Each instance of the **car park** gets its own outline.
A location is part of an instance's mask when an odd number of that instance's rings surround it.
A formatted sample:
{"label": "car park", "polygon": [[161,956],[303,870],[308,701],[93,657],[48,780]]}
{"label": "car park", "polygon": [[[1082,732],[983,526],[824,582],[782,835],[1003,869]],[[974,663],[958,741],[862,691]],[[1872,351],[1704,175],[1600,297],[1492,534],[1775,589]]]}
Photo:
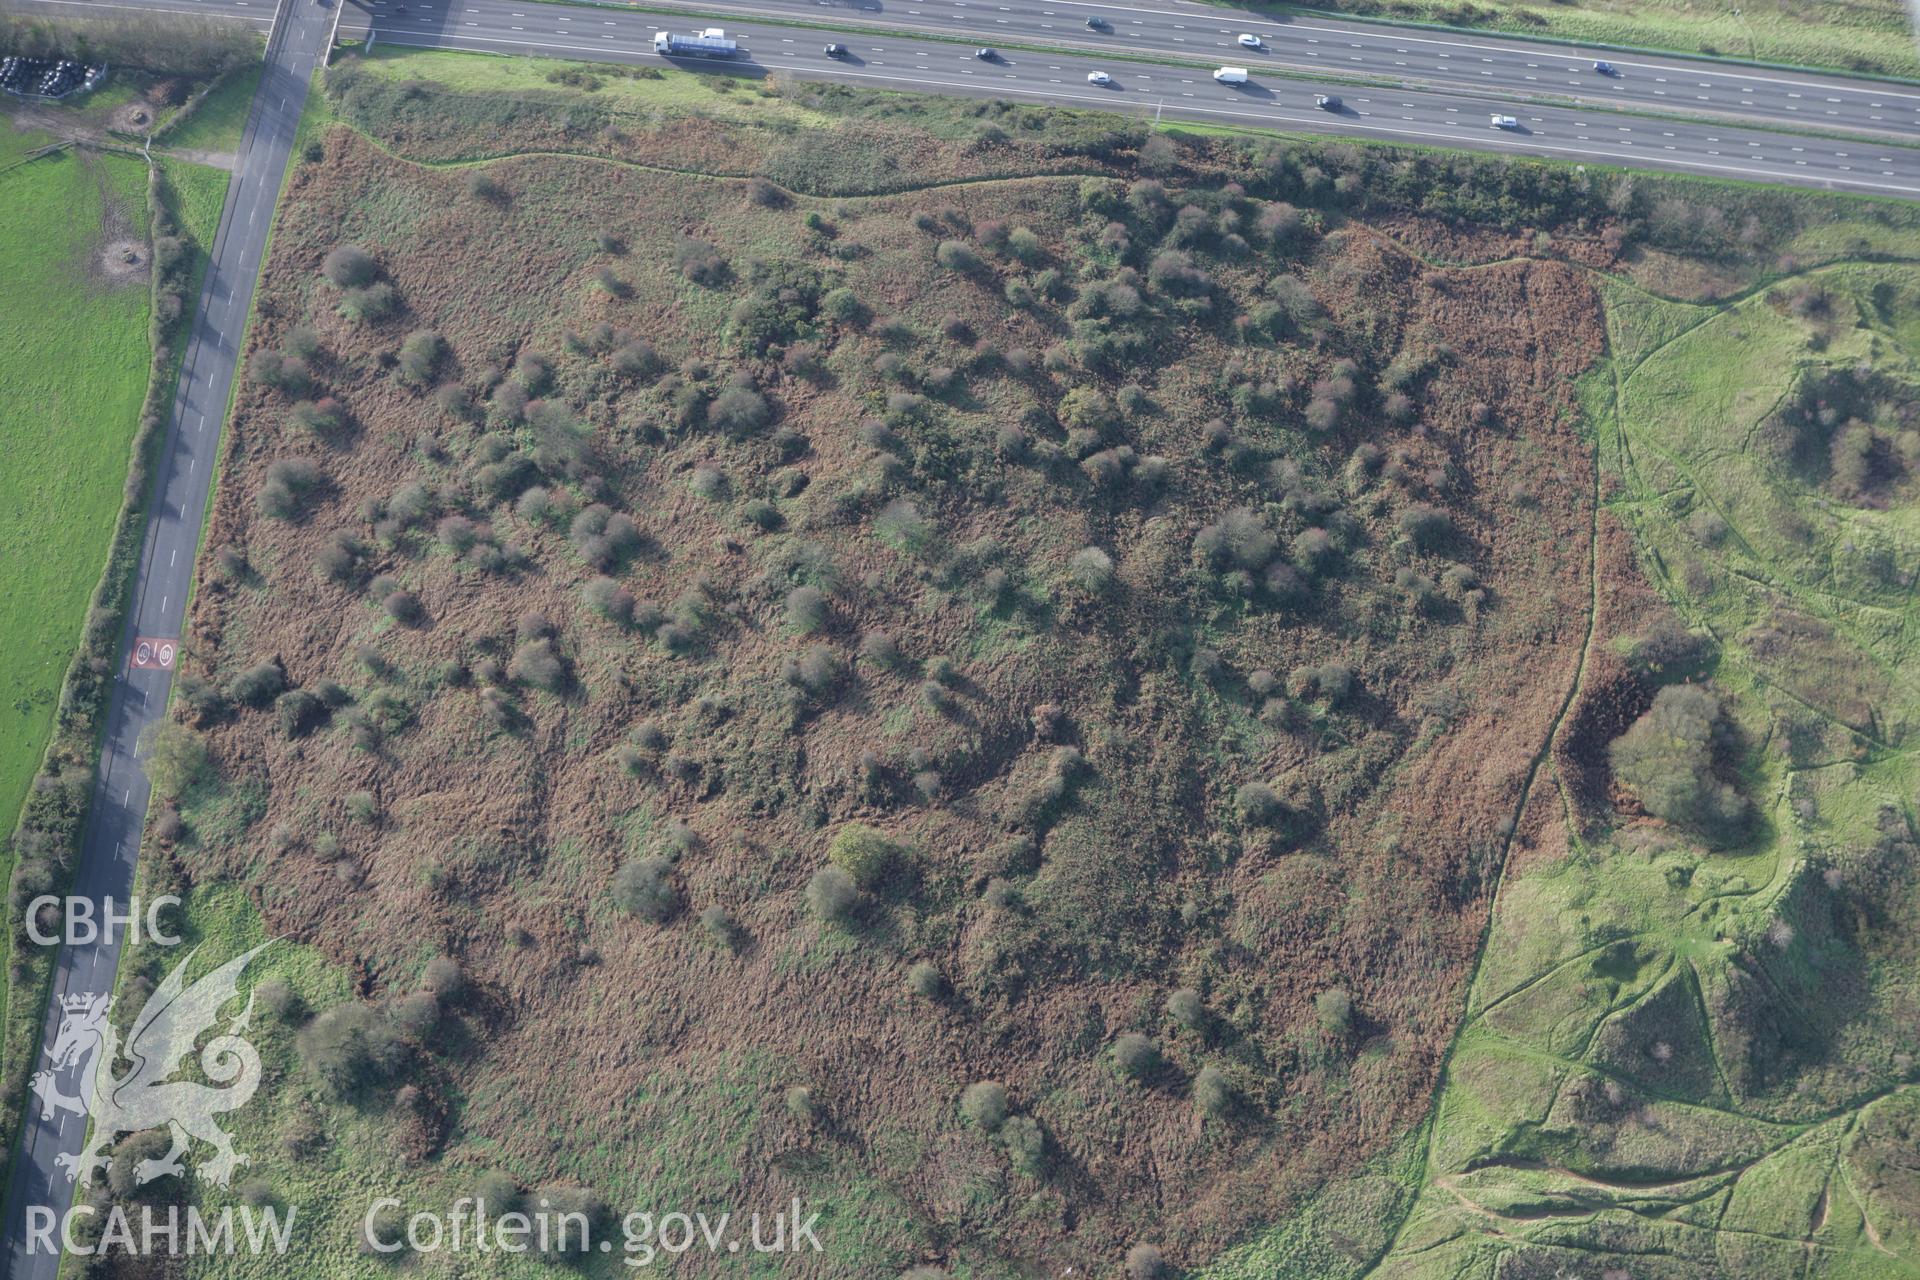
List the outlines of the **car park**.
{"label": "car park", "polygon": [[1517,120],[1514,116],[1495,113],[1490,115],[1490,123],[1492,127],[1508,130],[1517,130],[1519,126]]}
{"label": "car park", "polygon": [[1338,95],[1321,94],[1316,96],[1315,101],[1316,108],[1331,112],[1339,112],[1343,106],[1342,100]]}
{"label": "car park", "polygon": [[1237,42],[1242,47],[1250,49],[1260,49],[1264,47],[1262,39],[1258,36],[1250,33],[1243,33],[1238,36]]}
{"label": "car park", "polygon": [[1088,83],[1098,86],[1106,86],[1112,84],[1112,77],[1104,71],[1094,71],[1087,74]]}

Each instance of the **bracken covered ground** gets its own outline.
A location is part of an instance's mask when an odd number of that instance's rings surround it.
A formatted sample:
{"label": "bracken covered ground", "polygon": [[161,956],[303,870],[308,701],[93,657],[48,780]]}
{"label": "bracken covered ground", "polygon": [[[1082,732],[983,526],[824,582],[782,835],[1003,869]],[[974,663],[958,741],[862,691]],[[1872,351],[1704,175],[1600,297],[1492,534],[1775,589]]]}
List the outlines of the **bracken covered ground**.
{"label": "bracken covered ground", "polygon": [[[1537,965],[1560,972],[1540,920],[1574,931],[1599,974],[1564,995],[1622,1009],[1679,969],[1594,934],[1590,867],[1614,831],[1653,880],[1702,857],[1609,778],[1607,747],[1670,681],[1724,676],[1640,573],[1641,501],[1666,512],[1671,488],[1596,469],[1596,387],[1687,325],[1607,278],[1635,232],[1600,204],[1538,236],[1520,214],[1530,173],[1502,169],[1504,230],[1478,229],[1395,206],[1362,217],[1365,184],[1414,179],[1360,153],[1067,130],[946,142],[869,116],[881,154],[941,147],[941,186],[835,197],[638,165],[674,133],[460,102],[450,123],[418,87],[388,98],[348,71],[333,102],[383,140],[336,125],[295,172],[276,232],[203,564],[179,705],[212,764],[157,821],[148,881],[191,884],[193,928],[266,934],[299,948],[261,1036],[276,1076],[249,1128],[267,1188],[312,1210],[316,1267],[378,1271],[352,1244],[363,1191],[443,1204],[497,1170],[522,1187],[584,1186],[613,1208],[820,1207],[828,1251],[801,1274],[883,1276],[926,1261],[957,1275],[1108,1274],[1135,1244],[1230,1275],[1477,1275],[1522,1250],[1522,1223],[1566,1224],[1515,1192],[1482,1196],[1472,1174],[1489,1165],[1612,1179],[1613,1118],[1582,1083],[1551,1140],[1470,1091],[1539,1082],[1564,1005],[1501,1030]],[[489,122],[578,154],[445,164],[482,148]],[[960,1100],[979,1081],[1005,1085],[1012,1120]],[[1698,911],[1734,873],[1715,869],[1665,912]],[[784,135],[732,136],[702,132],[738,159]],[[1742,743],[1764,754],[1763,714],[1737,703]]]}
{"label": "bracken covered ground", "polygon": [[[718,1140],[740,1161],[733,1199],[768,1204],[857,1168],[900,1206],[899,1248],[951,1243],[1083,1264],[1151,1235],[1197,1260],[1420,1120],[1484,918],[1486,874],[1584,643],[1592,488],[1567,389],[1600,348],[1597,299],[1574,268],[1545,262],[1435,271],[1364,227],[1213,260],[1197,318],[1142,280],[1142,371],[1117,378],[1041,355],[1070,337],[1064,305],[1007,306],[1002,280],[1035,274],[1016,262],[965,275],[935,265],[939,242],[1029,227],[1048,262],[1093,281],[1125,269],[1086,198],[1123,200],[1125,187],[1036,178],[833,205],[752,198],[745,185],[552,157],[490,165],[496,195],[470,195],[465,173],[418,169],[339,129],[291,187],[262,298],[259,346],[282,348],[294,323],[314,326],[313,375],[351,420],[328,438],[292,425],[286,395],[258,386],[243,395],[208,545],[242,549],[252,572],[203,585],[193,623],[195,661],[216,676],[274,660],[294,688],[389,689],[408,723],[367,750],[346,722],[290,740],[266,711],[225,716],[209,730],[224,778],[271,780],[264,817],[192,872],[255,881],[266,923],[365,973],[369,995],[411,982],[427,955],[456,955],[489,995],[484,1052],[462,1069],[453,1150],[484,1149],[528,1182],[565,1172],[606,1192],[693,1164]],[[614,576],[638,599],[698,619],[685,654],[589,610],[581,591],[597,574],[557,520],[527,520],[478,489],[481,451],[533,436],[501,415],[515,360],[550,361],[538,402],[565,406],[591,456],[532,485],[631,517],[637,536]],[[858,819],[901,841],[910,863],[850,930],[809,917],[802,895],[838,826]],[[740,348],[737,301],[776,286],[815,299],[842,286],[896,326],[805,320],[822,368],[808,375]],[[718,389],[743,373],[772,410],[761,430],[679,426],[670,392],[568,342],[602,324],[646,340],[676,384]],[[1327,551],[1300,550],[1299,586],[1226,589],[1194,559],[1195,535],[1238,505],[1280,549],[1330,525]],[[570,679],[559,694],[516,690],[510,728],[484,714],[487,681],[449,682],[440,664],[510,663],[525,613],[551,620]],[[959,1121],[954,1099],[974,1079],[1001,1079],[1050,1136],[1051,1172],[1029,1180]],[[663,927],[622,916],[608,894],[621,864],[669,849],[669,821],[690,826],[674,874],[688,909]],[[460,421],[394,375],[393,350],[412,328],[441,332],[452,350],[437,377],[493,394],[492,423]],[[407,310],[379,326],[338,317],[321,260],[344,241],[368,246]],[[1311,288],[1313,341],[1238,343],[1227,323],[1279,272]],[[1392,424],[1367,386],[1324,433],[1299,415],[1342,359],[1361,385],[1399,356],[1421,408]],[[722,1085],[742,1091],[738,1129],[676,1128],[644,1098]],[[309,459],[326,480],[294,521],[263,519],[254,495],[285,458]],[[513,552],[491,573],[435,542],[434,521],[461,512]],[[1130,235],[1155,236],[1190,197],[1252,221],[1259,204],[1179,185],[1162,212],[1117,210]],[[1125,1030],[1165,1041],[1168,1068],[1144,1087],[1118,1077],[1108,1051]],[[1056,420],[1069,389],[1145,392],[1132,414],[1106,407],[1078,442]],[[1242,1101],[1228,1118],[1202,1121],[1188,1087],[1208,1063],[1227,1070]],[[794,691],[781,665],[824,643],[847,673],[826,692]],[[920,555],[887,548],[875,517],[904,500],[931,526]],[[432,515],[382,538],[376,510],[409,484],[428,487]],[[356,589],[382,574],[418,597],[424,617],[399,626]],[[1271,781],[1289,809],[1285,834],[1244,820],[1235,793]],[[677,265],[687,236],[721,247],[732,283],[697,285]],[[795,636],[785,597],[812,581],[830,602],[818,636]],[[361,564],[341,583],[313,565],[337,529],[357,539]],[[832,1126],[798,1126],[777,1104],[789,1084],[817,1090]],[[1068,560],[1088,546],[1111,558],[1113,582],[1093,592],[1072,583]],[[954,987],[941,1003],[908,995],[907,966],[933,961]],[[1209,1025],[1183,1031],[1162,1009],[1177,987],[1202,995]],[[1062,798],[1035,803],[1062,746],[1086,759]],[[705,939],[693,916],[720,905],[745,935],[732,950]],[[1421,552],[1394,522],[1421,502],[1442,513]],[[1334,987],[1351,996],[1352,1025],[1323,1027],[1312,998]],[[937,707],[915,673],[942,656],[957,670]],[[1123,448],[1113,480],[1093,479],[1074,457]],[[742,513],[750,498],[771,499],[781,527],[761,534]],[[890,670],[858,649],[881,631],[906,655]],[[1424,608],[1391,581],[1399,561],[1426,575]],[[615,759],[623,744],[659,752],[630,777]],[[377,822],[346,818],[350,793],[376,796]],[[652,1167],[580,1154],[653,1148]],[[1244,559],[1256,575],[1283,556],[1258,545]],[[1006,906],[981,899],[992,877],[1012,886]],[[370,676],[363,646],[395,669]],[[1024,423],[1025,453],[999,435]]]}

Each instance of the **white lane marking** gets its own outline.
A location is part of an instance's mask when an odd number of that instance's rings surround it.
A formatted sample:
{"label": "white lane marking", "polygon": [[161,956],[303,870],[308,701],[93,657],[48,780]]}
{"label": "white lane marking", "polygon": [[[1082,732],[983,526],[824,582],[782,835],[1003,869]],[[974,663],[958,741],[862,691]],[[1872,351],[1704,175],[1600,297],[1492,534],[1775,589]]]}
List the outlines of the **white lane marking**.
{"label": "white lane marking", "polygon": [[[1575,154],[1590,154],[1581,149],[1530,142],[1526,143],[1479,134],[1459,135],[1367,125],[1349,125],[1353,129],[1398,135],[1470,141],[1474,146]],[[446,36],[447,40],[471,39],[476,42],[540,48],[581,49],[585,47],[530,40]],[[1055,92],[1051,90],[1014,86],[1010,91],[1044,97],[1074,98],[1083,101],[1104,103],[1111,100],[1103,96]],[[1761,171],[1734,166],[1701,164],[1698,168],[1748,175],[1773,176]],[[911,83],[913,78],[849,71],[841,73],[847,77]],[[1920,188],[1893,183],[1857,183],[1875,189],[1920,193]],[[1251,112],[1212,108],[1211,114],[1273,120],[1272,116]],[[392,42],[415,47],[435,47],[395,36]],[[651,56],[651,49],[614,50],[642,57]],[[1458,108],[1446,108],[1450,114],[1457,113]],[[950,87],[965,88],[963,84],[953,83]],[[1897,176],[1890,169],[1883,176]],[[1306,115],[1303,119],[1318,119]]]}

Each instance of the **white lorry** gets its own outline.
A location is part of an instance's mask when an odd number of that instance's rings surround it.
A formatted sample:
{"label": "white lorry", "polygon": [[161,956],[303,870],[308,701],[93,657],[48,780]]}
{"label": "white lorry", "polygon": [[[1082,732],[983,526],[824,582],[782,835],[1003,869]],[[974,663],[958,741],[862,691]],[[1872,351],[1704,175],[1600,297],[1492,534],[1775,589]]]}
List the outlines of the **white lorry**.
{"label": "white lorry", "polygon": [[653,39],[653,49],[656,54],[669,57],[732,58],[738,51],[738,42],[727,37],[723,29],[715,27],[693,35],[678,35],[664,31],[656,32]]}

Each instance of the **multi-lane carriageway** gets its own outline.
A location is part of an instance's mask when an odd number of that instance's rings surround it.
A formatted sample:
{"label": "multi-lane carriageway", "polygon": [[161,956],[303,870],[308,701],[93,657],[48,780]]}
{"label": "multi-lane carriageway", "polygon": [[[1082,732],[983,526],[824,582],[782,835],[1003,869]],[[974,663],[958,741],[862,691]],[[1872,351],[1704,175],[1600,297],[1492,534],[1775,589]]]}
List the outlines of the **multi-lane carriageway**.
{"label": "multi-lane carriageway", "polygon": [[[542,0],[467,0],[450,6],[437,0],[348,0],[343,31],[363,31],[369,17],[382,37],[433,35],[503,43],[520,36],[530,48],[555,36],[591,46],[635,43],[639,35],[675,22],[658,11],[672,9],[734,28],[753,19],[772,25],[802,23],[821,30],[822,42],[839,25],[855,40],[865,33],[946,36],[980,44],[1043,47],[1077,55],[1119,54],[1216,66],[1228,61],[1263,74],[1383,82],[1533,100],[1557,99],[1640,112],[1719,118],[1744,125],[1776,124],[1797,130],[1839,130],[1920,141],[1920,86],[1676,57],[1624,54],[1521,39],[1305,17],[1275,17],[1181,0],[1142,0],[1135,4],[1071,0],[647,0],[648,12],[547,12]],[[97,5],[229,14],[264,23],[273,8],[269,0],[12,0],[23,7],[67,8]],[[1237,43],[1242,32],[1260,36],[1264,50],[1246,50]],[[1608,59],[1620,74],[1608,77],[1592,70],[1595,59]]]}
{"label": "multi-lane carriageway", "polygon": [[[342,38],[372,30],[383,43],[638,63],[655,62],[650,36],[659,28],[723,24],[747,50],[736,71],[834,79],[883,87],[1096,107],[1221,124],[1344,133],[1373,138],[1913,196],[1920,195],[1920,86],[1691,59],[1629,55],[1507,38],[1301,17],[1279,18],[1176,0],[1143,0],[1136,4],[1061,0],[648,0],[648,9],[531,0],[296,0],[302,4],[343,3]],[[58,11],[99,6],[213,14],[266,24],[271,0],[6,0],[13,7]],[[1228,63],[1250,68],[1251,83],[1237,87],[1216,84],[1210,70]],[[1333,87],[1345,101],[1337,115],[1314,109],[1314,95]],[[1113,85],[1097,88],[1085,79],[1095,69],[1111,74]],[[1492,128],[1495,113],[1517,117],[1512,131]],[[824,55],[828,41],[848,46],[844,60]],[[978,44],[999,50],[993,62],[972,56]],[[1259,35],[1263,49],[1242,48],[1241,33]],[[1606,56],[1618,74],[1602,75],[1591,64]]]}
{"label": "multi-lane carriageway", "polygon": [[[1913,196],[1920,190],[1920,87],[1774,72],[1684,60],[1612,58],[1618,77],[1592,73],[1591,59],[1560,47],[1391,29],[1266,20],[1199,6],[1136,8],[1045,0],[1020,7],[970,0],[862,0],[866,7],[784,0],[703,3],[678,19],[653,11],[519,0],[344,0],[343,38],[371,27],[383,43],[638,63],[654,62],[652,32],[717,22],[741,40],[747,55],[737,69],[916,90],[1107,108],[1223,124],[1346,133],[1392,141],[1451,146]],[[1009,31],[995,37],[996,60],[977,60],[969,43],[880,33],[891,23],[974,41],[1004,17]],[[1340,76],[1344,110],[1332,115],[1312,105],[1328,81],[1294,68],[1317,53],[1325,59]],[[1229,59],[1254,71],[1253,83],[1238,88],[1216,84],[1209,71]],[[1417,56],[1421,67],[1392,82],[1351,82]],[[248,0],[154,0],[245,14]],[[1238,47],[1242,30],[1262,36],[1265,56]],[[1488,121],[1495,111],[1517,117],[1517,130],[1495,130]],[[1112,34],[1086,29],[1086,13],[1104,14]],[[1093,69],[1111,73],[1114,84],[1097,88],[1085,79]],[[844,60],[824,55],[829,40],[848,46]],[[749,11],[778,12],[783,21],[742,17]],[[1057,48],[1030,50],[1043,37],[1057,40]],[[1166,52],[1177,34],[1190,49]]]}

